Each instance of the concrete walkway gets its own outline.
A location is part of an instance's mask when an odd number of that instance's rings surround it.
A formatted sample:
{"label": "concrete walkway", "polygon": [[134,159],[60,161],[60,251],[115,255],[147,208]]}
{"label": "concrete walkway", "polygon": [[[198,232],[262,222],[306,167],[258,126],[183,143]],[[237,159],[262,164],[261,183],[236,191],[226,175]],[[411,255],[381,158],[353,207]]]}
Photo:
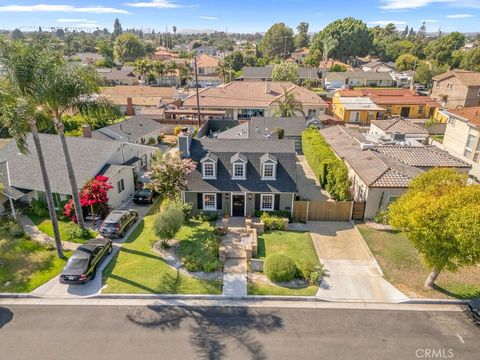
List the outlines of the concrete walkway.
{"label": "concrete walkway", "polygon": [[223,287],[222,295],[228,296],[241,297],[247,295],[247,263],[246,258],[245,245],[249,235],[245,233],[245,227],[230,227],[227,233],[222,240],[222,244],[226,249],[227,259],[224,264]]}
{"label": "concrete walkway", "polygon": [[296,180],[298,189],[298,194],[302,200],[311,200],[309,201],[320,200],[325,201],[331,198],[326,190],[321,187],[319,182],[313,171],[309,165],[304,155],[297,155],[297,176]]}
{"label": "concrete walkway", "polygon": [[409,299],[391,284],[383,278],[383,273],[371,254],[369,249],[358,231],[351,222],[309,222],[308,225],[310,229],[312,240],[320,260],[324,264],[327,271],[327,275],[322,282],[316,296],[328,300],[382,301],[395,302],[405,301]]}

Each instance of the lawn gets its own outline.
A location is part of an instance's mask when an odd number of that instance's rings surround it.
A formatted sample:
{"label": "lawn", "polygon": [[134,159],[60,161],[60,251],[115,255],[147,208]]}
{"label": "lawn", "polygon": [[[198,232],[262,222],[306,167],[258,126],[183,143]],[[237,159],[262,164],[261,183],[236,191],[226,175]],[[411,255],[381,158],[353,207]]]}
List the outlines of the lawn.
{"label": "lawn", "polygon": [[[286,255],[292,258],[296,263],[300,261],[307,261],[316,264],[320,264],[311,238],[309,232],[287,231],[267,231],[258,237],[258,258],[264,259],[271,254],[278,253]],[[249,283],[248,289],[248,293],[252,295],[301,295],[306,296],[311,295],[315,295],[318,289],[318,285],[313,285],[303,288],[297,289],[293,289],[277,285],[270,285],[255,283]]]}
{"label": "lawn", "polygon": [[[2,231],[0,234],[0,292],[30,292],[59,274],[65,265],[65,260],[57,258],[56,249],[50,250],[33,241],[22,237],[18,238],[12,237]],[[66,257],[70,254],[66,252]]]}
{"label": "lawn", "polygon": [[[172,294],[176,293],[189,294],[221,294],[221,284],[217,282],[200,280],[183,274],[175,270],[165,263],[152,249],[152,245],[156,242],[157,238],[154,233],[153,226],[154,215],[147,215],[132,233],[115,258],[108,264],[103,273],[104,281],[107,286],[102,292],[107,293],[153,293]],[[184,229],[180,231],[188,232]]]}
{"label": "lawn", "polygon": [[385,274],[385,278],[407,295],[414,298],[451,298],[468,299],[476,296],[480,296],[480,267],[465,267],[454,273],[445,270],[441,273],[436,282],[437,288],[433,290],[426,289],[423,285],[429,273],[425,268],[417,251],[404,235],[399,232],[391,232],[375,230],[361,223],[358,227],[364,238]]}
{"label": "lawn", "polygon": [[[47,217],[42,217],[32,214],[28,214],[28,216],[33,223],[37,226],[40,231],[49,236],[53,238],[54,237],[52,224],[50,219]],[[58,220],[59,227],[60,237],[63,241],[69,241],[77,243],[85,243],[86,239],[80,238],[68,239],[68,230],[77,228],[76,224],[69,221]],[[99,234],[93,230],[89,230],[90,236],[92,238],[94,238]]]}

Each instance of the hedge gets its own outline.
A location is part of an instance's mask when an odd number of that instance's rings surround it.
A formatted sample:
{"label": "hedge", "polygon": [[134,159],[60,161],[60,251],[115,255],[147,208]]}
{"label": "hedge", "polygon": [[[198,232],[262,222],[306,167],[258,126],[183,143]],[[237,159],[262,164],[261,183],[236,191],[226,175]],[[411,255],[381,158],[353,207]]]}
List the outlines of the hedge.
{"label": "hedge", "polygon": [[346,166],[341,160],[337,158],[332,150],[321,134],[316,129],[310,128],[302,132],[302,148],[308,163],[321,184],[330,194],[336,201],[350,200],[350,194],[349,189],[351,185],[348,175],[348,170]]}

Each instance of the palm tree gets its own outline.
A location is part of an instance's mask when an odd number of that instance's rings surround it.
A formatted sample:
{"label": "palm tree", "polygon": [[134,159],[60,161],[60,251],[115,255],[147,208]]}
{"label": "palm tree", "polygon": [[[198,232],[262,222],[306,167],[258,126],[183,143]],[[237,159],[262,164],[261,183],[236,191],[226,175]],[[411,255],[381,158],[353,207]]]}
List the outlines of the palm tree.
{"label": "palm tree", "polygon": [[337,46],[338,42],[337,40],[329,36],[321,40],[322,48],[323,61],[322,72],[322,88],[325,88],[326,75],[327,71],[327,66],[328,56],[331,51]]}
{"label": "palm tree", "polygon": [[163,83],[163,77],[165,76],[166,72],[166,68],[165,63],[161,60],[156,60],[152,65],[152,69],[155,74],[161,79],[161,83]]}
{"label": "palm tree", "polygon": [[181,65],[179,69],[180,71],[180,84],[181,86],[185,86],[192,78],[192,70],[187,60],[185,63]]}
{"label": "palm tree", "polygon": [[273,102],[278,104],[278,108],[274,114],[277,117],[292,117],[296,116],[297,111],[298,112],[305,116],[302,105],[295,97],[295,95],[284,88],[282,99],[279,99]]}
{"label": "palm tree", "polygon": [[142,78],[145,85],[147,84],[147,74],[148,76],[152,69],[152,66],[148,59],[142,58],[144,59],[137,59],[134,64],[136,73],[140,74],[141,78]]}
{"label": "palm tree", "polygon": [[226,80],[229,75],[229,69],[223,61],[220,61],[218,65],[217,70],[222,79],[224,83],[227,82]]}
{"label": "palm tree", "polygon": [[0,94],[2,106],[0,117],[17,143],[19,149],[23,154],[28,152],[26,137],[29,130],[31,134],[39,163],[46,196],[47,204],[52,225],[58,258],[64,258],[57,217],[52,192],[37,128],[37,112],[38,104],[33,87],[36,82],[37,74],[56,62],[56,58],[47,52],[43,43],[36,43],[26,44],[18,42],[9,44],[0,44],[0,62],[6,70],[6,78],[4,84],[4,90]]}

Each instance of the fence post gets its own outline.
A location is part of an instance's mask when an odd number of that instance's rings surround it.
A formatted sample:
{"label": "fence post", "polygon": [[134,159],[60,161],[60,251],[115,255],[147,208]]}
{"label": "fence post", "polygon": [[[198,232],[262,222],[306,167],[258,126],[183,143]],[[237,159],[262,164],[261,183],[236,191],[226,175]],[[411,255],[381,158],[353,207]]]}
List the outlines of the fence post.
{"label": "fence post", "polygon": [[353,216],[354,207],[355,201],[351,201],[350,217],[350,220],[352,220]]}
{"label": "fence post", "polygon": [[309,214],[310,201],[307,201],[306,216],[305,222],[308,222]]}

